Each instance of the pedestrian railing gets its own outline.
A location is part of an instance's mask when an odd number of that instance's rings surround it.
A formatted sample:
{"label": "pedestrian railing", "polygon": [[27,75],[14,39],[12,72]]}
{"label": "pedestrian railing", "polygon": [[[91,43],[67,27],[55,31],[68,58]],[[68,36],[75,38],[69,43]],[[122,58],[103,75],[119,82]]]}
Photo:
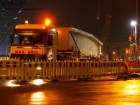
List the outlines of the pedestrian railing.
{"label": "pedestrian railing", "polygon": [[4,79],[2,80],[9,79],[33,79],[37,78],[48,79],[59,79],[82,78],[93,78],[109,76],[116,76],[126,72],[126,70],[125,63],[122,61],[85,61],[22,61],[11,59],[10,60],[6,60],[0,61],[0,79]]}

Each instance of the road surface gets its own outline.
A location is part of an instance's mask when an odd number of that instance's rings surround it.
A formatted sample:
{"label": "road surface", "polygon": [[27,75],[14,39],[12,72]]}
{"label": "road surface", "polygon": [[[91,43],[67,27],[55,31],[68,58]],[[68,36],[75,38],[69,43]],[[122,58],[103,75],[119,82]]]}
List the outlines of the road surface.
{"label": "road surface", "polygon": [[44,84],[40,85],[33,85],[31,84],[19,86],[13,87],[15,86],[7,86],[4,81],[4,83],[0,81],[0,105],[139,105],[140,103],[140,80],[136,80],[132,79],[134,80],[120,81],[90,81],[86,82],[78,81],[68,81],[52,82],[48,82]]}

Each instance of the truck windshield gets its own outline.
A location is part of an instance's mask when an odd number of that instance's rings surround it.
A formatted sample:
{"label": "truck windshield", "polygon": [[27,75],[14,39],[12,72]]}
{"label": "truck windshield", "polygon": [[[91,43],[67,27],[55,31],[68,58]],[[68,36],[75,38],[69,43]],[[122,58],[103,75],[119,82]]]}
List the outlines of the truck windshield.
{"label": "truck windshield", "polygon": [[46,35],[43,35],[47,33],[43,32],[42,32],[35,30],[36,31],[32,30],[15,30],[15,31],[11,39],[12,40],[11,43],[13,45],[31,45],[40,44],[44,44],[44,36]]}

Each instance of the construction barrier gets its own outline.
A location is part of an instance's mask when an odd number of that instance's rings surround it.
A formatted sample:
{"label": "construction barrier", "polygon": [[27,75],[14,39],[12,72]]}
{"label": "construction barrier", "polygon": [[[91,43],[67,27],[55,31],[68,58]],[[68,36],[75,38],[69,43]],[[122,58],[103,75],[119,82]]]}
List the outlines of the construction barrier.
{"label": "construction barrier", "polygon": [[128,60],[127,62],[128,70],[129,74],[136,73],[140,73],[140,61],[136,60]]}
{"label": "construction barrier", "polygon": [[2,60],[4,61],[0,61],[0,79],[4,79],[2,80],[9,79],[33,79],[37,78],[48,79],[65,79],[76,78],[74,79],[81,78],[94,78],[108,76],[116,76],[126,72],[126,70],[125,63],[122,61],[117,61],[119,62],[113,61],[27,61],[9,60]]}

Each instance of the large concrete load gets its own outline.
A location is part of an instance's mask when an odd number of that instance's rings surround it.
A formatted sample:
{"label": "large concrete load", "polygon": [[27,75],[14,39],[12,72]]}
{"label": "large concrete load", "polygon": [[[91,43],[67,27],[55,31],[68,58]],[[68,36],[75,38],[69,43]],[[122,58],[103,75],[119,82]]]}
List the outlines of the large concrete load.
{"label": "large concrete load", "polygon": [[71,27],[59,27],[61,28],[57,28],[58,34],[58,52],[57,52],[61,57],[63,56],[65,58],[69,56],[70,57],[80,57],[78,58],[85,57],[100,57],[101,52],[101,48],[103,44],[103,43],[92,34],[88,33],[78,29]]}

